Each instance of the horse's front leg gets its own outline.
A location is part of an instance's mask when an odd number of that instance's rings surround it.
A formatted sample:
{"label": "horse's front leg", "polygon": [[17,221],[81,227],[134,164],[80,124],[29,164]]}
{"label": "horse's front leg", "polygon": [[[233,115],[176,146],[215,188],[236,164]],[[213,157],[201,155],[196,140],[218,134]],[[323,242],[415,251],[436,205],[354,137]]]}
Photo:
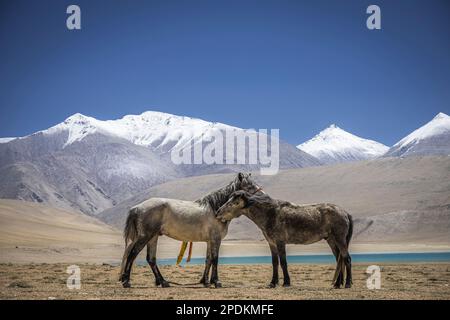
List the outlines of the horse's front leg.
{"label": "horse's front leg", "polygon": [[290,286],[290,277],[288,272],[286,255],[286,251],[285,246],[287,245],[283,242],[277,242],[277,247],[280,260],[281,267],[283,272],[284,279],[283,284],[284,287],[286,287]]}
{"label": "horse's front leg", "polygon": [[208,281],[210,269],[211,267],[211,244],[209,240],[207,243],[206,259],[205,262],[205,267],[203,275],[200,281],[200,283],[207,287],[209,286],[209,281]]}
{"label": "horse's front leg", "polygon": [[272,258],[273,274],[272,279],[269,285],[270,288],[274,288],[278,285],[279,281],[278,269],[279,263],[279,259],[278,252],[277,248],[275,244],[269,244],[269,245],[271,252]]}
{"label": "horse's front leg", "polygon": [[218,265],[219,251],[221,242],[220,238],[216,240],[211,242],[211,253],[212,269],[211,278],[210,282],[214,284],[216,288],[218,288],[222,287],[220,280],[219,282],[218,271]]}

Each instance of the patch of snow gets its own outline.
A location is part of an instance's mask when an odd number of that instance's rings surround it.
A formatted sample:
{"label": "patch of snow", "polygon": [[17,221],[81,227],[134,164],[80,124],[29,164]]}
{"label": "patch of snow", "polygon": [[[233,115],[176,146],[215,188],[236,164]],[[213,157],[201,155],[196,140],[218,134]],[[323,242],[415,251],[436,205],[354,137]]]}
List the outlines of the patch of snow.
{"label": "patch of snow", "polygon": [[0,138],[0,143],[7,143],[11,141],[16,139],[16,137],[6,137],[4,138]]}

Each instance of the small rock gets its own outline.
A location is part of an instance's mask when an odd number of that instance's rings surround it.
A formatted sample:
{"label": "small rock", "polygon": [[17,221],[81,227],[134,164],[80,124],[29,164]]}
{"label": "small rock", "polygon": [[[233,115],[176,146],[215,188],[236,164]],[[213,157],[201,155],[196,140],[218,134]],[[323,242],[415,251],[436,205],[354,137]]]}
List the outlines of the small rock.
{"label": "small rock", "polygon": [[24,281],[13,281],[15,282],[11,282],[8,286],[10,288],[32,288],[32,285]]}

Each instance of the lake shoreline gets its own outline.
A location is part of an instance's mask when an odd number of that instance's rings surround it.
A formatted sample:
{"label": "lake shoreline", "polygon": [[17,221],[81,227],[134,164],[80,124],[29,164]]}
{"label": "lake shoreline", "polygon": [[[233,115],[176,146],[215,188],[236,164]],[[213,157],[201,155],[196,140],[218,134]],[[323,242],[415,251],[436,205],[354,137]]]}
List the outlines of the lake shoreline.
{"label": "lake shoreline", "polygon": [[[437,263],[450,263],[450,252],[418,252],[416,253],[358,253],[352,254],[352,263]],[[312,254],[308,255],[288,255],[287,258],[289,264],[334,264],[335,260],[334,256],[330,254]],[[237,256],[233,257],[219,257],[219,263],[225,265],[244,265],[271,264],[271,256]],[[158,259],[158,265],[175,265],[176,259]],[[204,264],[204,258],[192,258],[189,264],[193,265]],[[139,260],[135,263],[139,265],[147,265],[146,260]],[[182,264],[186,265],[185,259]]]}

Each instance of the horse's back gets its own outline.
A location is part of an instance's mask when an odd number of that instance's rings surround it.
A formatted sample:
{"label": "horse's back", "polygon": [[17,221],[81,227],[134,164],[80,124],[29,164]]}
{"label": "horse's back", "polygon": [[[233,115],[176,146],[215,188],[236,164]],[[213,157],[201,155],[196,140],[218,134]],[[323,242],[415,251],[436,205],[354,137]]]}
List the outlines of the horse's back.
{"label": "horse's back", "polygon": [[346,211],[337,205],[329,203],[320,203],[299,205],[288,202],[280,202],[279,207],[282,214],[283,228],[288,236],[288,243],[310,244],[316,242],[328,237],[332,234],[336,233],[336,230],[344,229],[347,230],[350,223],[349,216]]}
{"label": "horse's back", "polygon": [[343,222],[345,224],[349,224],[349,214],[344,209],[337,205],[330,203],[319,203],[298,205],[288,202],[284,202],[280,207],[285,217],[294,221],[297,220],[297,224],[306,225],[314,225],[322,227],[325,226],[331,226],[334,224],[339,224]]}
{"label": "horse's back", "polygon": [[150,198],[136,205],[130,209],[130,212],[135,211],[141,212],[145,212],[149,209],[153,208],[167,205],[169,199],[163,198]]}
{"label": "horse's back", "polygon": [[210,211],[196,202],[192,201],[183,200],[167,198],[150,198],[133,207],[130,211],[136,211],[141,214],[149,214],[153,212],[164,212],[171,216],[173,215],[180,216],[197,216],[210,215]]}
{"label": "horse's back", "polygon": [[311,214],[328,215],[332,215],[345,216],[349,214],[341,207],[335,204],[331,203],[321,203],[303,204],[299,205],[299,204],[288,203],[292,206],[298,209],[299,209],[299,211],[308,212]]}

